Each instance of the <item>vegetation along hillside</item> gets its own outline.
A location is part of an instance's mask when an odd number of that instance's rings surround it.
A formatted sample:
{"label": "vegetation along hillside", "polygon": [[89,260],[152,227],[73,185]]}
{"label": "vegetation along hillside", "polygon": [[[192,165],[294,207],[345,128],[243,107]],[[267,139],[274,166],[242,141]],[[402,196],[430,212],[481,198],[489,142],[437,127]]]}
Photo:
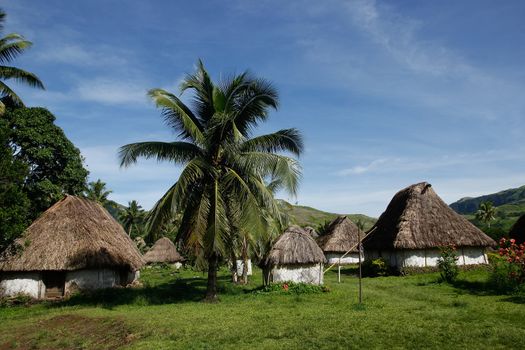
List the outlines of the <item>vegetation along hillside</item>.
{"label": "vegetation along hillside", "polygon": [[[306,206],[293,205],[281,199],[280,202],[282,209],[289,217],[291,223],[301,226],[310,226],[316,228],[328,221],[331,221],[341,214],[338,214],[326,212],[310,207]],[[363,222],[365,231],[372,227],[376,220],[377,219],[361,214],[344,214],[355,223],[359,221]]]}
{"label": "vegetation along hillside", "polygon": [[[474,224],[496,240],[504,236],[507,236],[509,231],[512,226],[525,211],[525,185],[518,188],[505,190],[495,193],[473,198],[463,198],[449,205],[456,211],[463,215]],[[490,202],[495,206],[495,212],[494,219],[487,223],[477,219],[476,214],[480,204],[487,201]]]}

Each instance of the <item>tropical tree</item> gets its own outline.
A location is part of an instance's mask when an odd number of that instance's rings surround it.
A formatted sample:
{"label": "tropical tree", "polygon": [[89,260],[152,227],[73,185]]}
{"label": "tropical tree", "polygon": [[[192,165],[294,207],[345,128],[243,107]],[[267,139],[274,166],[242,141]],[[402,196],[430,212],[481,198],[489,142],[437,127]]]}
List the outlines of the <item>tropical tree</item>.
{"label": "tropical tree", "polygon": [[206,300],[214,302],[217,298],[217,270],[220,259],[229,255],[228,242],[242,230],[249,232],[261,232],[264,227],[264,211],[277,215],[279,210],[271,192],[267,188],[264,181],[269,178],[280,179],[285,190],[294,195],[298,187],[301,173],[300,165],[296,159],[281,153],[285,152],[298,156],[302,151],[303,145],[301,136],[297,129],[284,129],[271,134],[253,137],[253,132],[258,125],[268,119],[269,109],[278,107],[278,94],[274,87],[265,80],[256,78],[245,72],[215,84],[211,79],[202,62],[198,60],[196,73],[187,75],[180,87],[181,93],[192,91],[192,109],[183,103],[178,96],[162,89],[152,89],[147,93],[161,110],[166,124],[179,134],[179,140],[172,142],[143,142],[124,145],[120,150],[121,166],[128,166],[136,162],[139,157],[168,161],[183,166],[183,170],[175,183],[154,206],[148,220],[148,229],[152,230],[179,212],[182,216],[181,225],[176,239],[207,261],[208,273]]}
{"label": "tropical tree", "polygon": [[24,180],[23,189],[31,203],[30,214],[30,219],[34,219],[56,202],[62,198],[64,194],[81,195],[85,190],[88,173],[83,164],[83,159],[78,148],[69,140],[62,129],[55,124],[56,117],[45,108],[17,108],[8,111],[1,119],[7,122],[6,126],[9,130],[8,137],[8,142],[13,151],[13,155],[16,160],[22,162],[28,168],[28,173]]}
{"label": "tropical tree", "polygon": [[[3,115],[5,111],[5,103],[8,101],[18,107],[23,107],[24,105],[20,98],[4,81],[11,79],[29,86],[44,89],[44,85],[36,75],[21,69],[11,66],[7,66],[3,64],[9,63],[26,50],[31,47],[32,43],[19,34],[12,33],[0,38],[0,93],[1,97],[0,106],[0,115]],[[3,30],[6,16],[5,12],[0,9],[0,30]]]}
{"label": "tropical tree", "polygon": [[131,236],[133,229],[138,232],[138,228],[137,226],[141,224],[143,220],[144,216],[144,211],[141,207],[136,200],[131,200],[133,201],[128,202],[128,207],[123,210],[119,215],[119,219],[129,236]]}
{"label": "tropical tree", "polygon": [[476,213],[476,219],[477,219],[483,222],[488,225],[489,229],[490,227],[490,222],[494,220],[495,220],[496,209],[490,201],[485,201],[481,203],[480,203],[479,207]]}
{"label": "tropical tree", "polygon": [[100,180],[102,179],[97,179],[97,181],[89,183],[87,188],[84,193],[85,197],[89,199],[97,202],[101,204],[102,206],[106,206],[108,202],[108,197],[113,191],[106,189],[106,183]]}

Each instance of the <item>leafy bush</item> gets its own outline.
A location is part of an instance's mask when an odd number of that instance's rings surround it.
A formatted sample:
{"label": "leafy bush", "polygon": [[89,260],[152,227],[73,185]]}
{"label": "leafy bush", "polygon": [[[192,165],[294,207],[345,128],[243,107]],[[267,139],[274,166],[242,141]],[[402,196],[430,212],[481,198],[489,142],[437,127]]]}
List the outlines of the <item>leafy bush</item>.
{"label": "leafy bush", "polygon": [[525,244],[517,245],[514,239],[508,239],[502,238],[500,241],[499,256],[492,255],[489,258],[492,268],[492,273],[490,277],[490,282],[495,288],[501,292],[510,293],[515,292],[521,289],[525,286]]}
{"label": "leafy bush", "polygon": [[385,259],[381,258],[376,258],[378,259],[366,260],[362,265],[362,274],[365,276],[371,277],[386,276],[390,274],[391,270]]}
{"label": "leafy bush", "polygon": [[441,250],[440,256],[438,260],[438,267],[442,280],[447,281],[445,282],[451,283],[456,280],[459,273],[459,269],[457,265],[458,256],[457,256],[455,247],[451,245],[451,246],[442,247]]}
{"label": "leafy bush", "polygon": [[291,294],[309,294],[329,292],[330,291],[328,287],[321,285],[315,285],[303,283],[287,282],[280,283],[272,283],[254,291],[258,294],[265,293]]}

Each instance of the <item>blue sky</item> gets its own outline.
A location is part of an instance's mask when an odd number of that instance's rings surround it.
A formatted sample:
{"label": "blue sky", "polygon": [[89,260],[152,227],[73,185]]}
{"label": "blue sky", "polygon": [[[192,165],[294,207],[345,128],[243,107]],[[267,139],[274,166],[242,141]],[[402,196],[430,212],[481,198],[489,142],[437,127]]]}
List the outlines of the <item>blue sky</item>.
{"label": "blue sky", "polygon": [[17,1],[3,1],[2,6],[8,15],[5,33],[16,31],[35,43],[33,48],[16,61],[16,65],[36,73],[45,83],[47,91],[37,91],[12,84],[29,106],[45,106],[56,115],[58,123],[83,154],[92,180],[100,178],[113,190],[111,198],[124,204],[135,198],[148,209],[177,178],[180,170],[170,164],[142,161],[129,169],[120,169],[117,160],[118,147],[127,143],[150,140],[171,140],[175,137],[162,123],[159,112],[144,94],[150,88],[160,87],[176,92],[184,74],[192,71],[197,58],[202,58],[214,78],[248,69],[257,75],[272,81],[280,92],[281,107],[259,131],[266,132],[289,127],[298,127],[304,134],[306,150],[302,158],[303,178],[298,198],[287,200],[337,213],[363,213],[378,217],[396,191],[414,182],[429,181],[446,202],[451,202],[465,196],[475,196],[525,184],[525,20],[525,1],[290,1],[198,1],[184,2],[162,1]]}

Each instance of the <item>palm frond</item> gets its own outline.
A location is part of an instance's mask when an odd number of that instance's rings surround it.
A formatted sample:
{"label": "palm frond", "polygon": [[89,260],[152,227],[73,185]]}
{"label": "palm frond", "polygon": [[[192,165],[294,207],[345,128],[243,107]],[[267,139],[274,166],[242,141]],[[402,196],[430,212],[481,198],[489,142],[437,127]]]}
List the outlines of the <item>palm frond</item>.
{"label": "palm frond", "polygon": [[24,104],[20,97],[11,89],[4,83],[0,80],[0,94],[5,97],[7,97],[10,101],[12,103],[16,106],[19,107],[24,107]]}
{"label": "palm frond", "polygon": [[162,109],[162,113],[167,124],[181,134],[178,135],[186,139],[191,139],[201,144],[203,140],[203,131],[204,129],[197,117],[193,113],[178,97],[162,89],[152,89],[148,91],[148,96],[155,102],[156,106]]}
{"label": "palm frond", "polygon": [[194,90],[194,103],[197,114],[203,124],[207,123],[215,113],[213,98],[214,85],[207,71],[204,66],[203,62],[199,59],[197,63],[197,71],[193,74],[188,74],[180,85],[180,89],[182,93],[189,89]]}
{"label": "palm frond", "polygon": [[45,89],[43,84],[38,77],[34,74],[15,67],[5,66],[0,66],[0,79],[12,79],[18,82],[23,83],[31,87],[37,87],[35,88]]}
{"label": "palm frond", "polygon": [[5,63],[11,61],[26,50],[32,46],[32,42],[25,40],[24,36],[14,33],[7,35],[0,39],[0,63]]}
{"label": "palm frond", "polygon": [[283,129],[271,134],[263,135],[250,139],[243,143],[241,148],[243,151],[274,152],[278,152],[287,151],[299,157],[303,151],[304,146],[302,136],[298,130],[294,128],[289,129]]}
{"label": "palm frond", "polygon": [[143,142],[130,144],[122,146],[119,151],[119,156],[122,168],[135,163],[140,156],[146,159],[154,158],[160,161],[170,161],[176,163],[183,164],[188,162],[194,158],[202,155],[202,150],[197,146],[191,143],[179,141],[177,142]]}

